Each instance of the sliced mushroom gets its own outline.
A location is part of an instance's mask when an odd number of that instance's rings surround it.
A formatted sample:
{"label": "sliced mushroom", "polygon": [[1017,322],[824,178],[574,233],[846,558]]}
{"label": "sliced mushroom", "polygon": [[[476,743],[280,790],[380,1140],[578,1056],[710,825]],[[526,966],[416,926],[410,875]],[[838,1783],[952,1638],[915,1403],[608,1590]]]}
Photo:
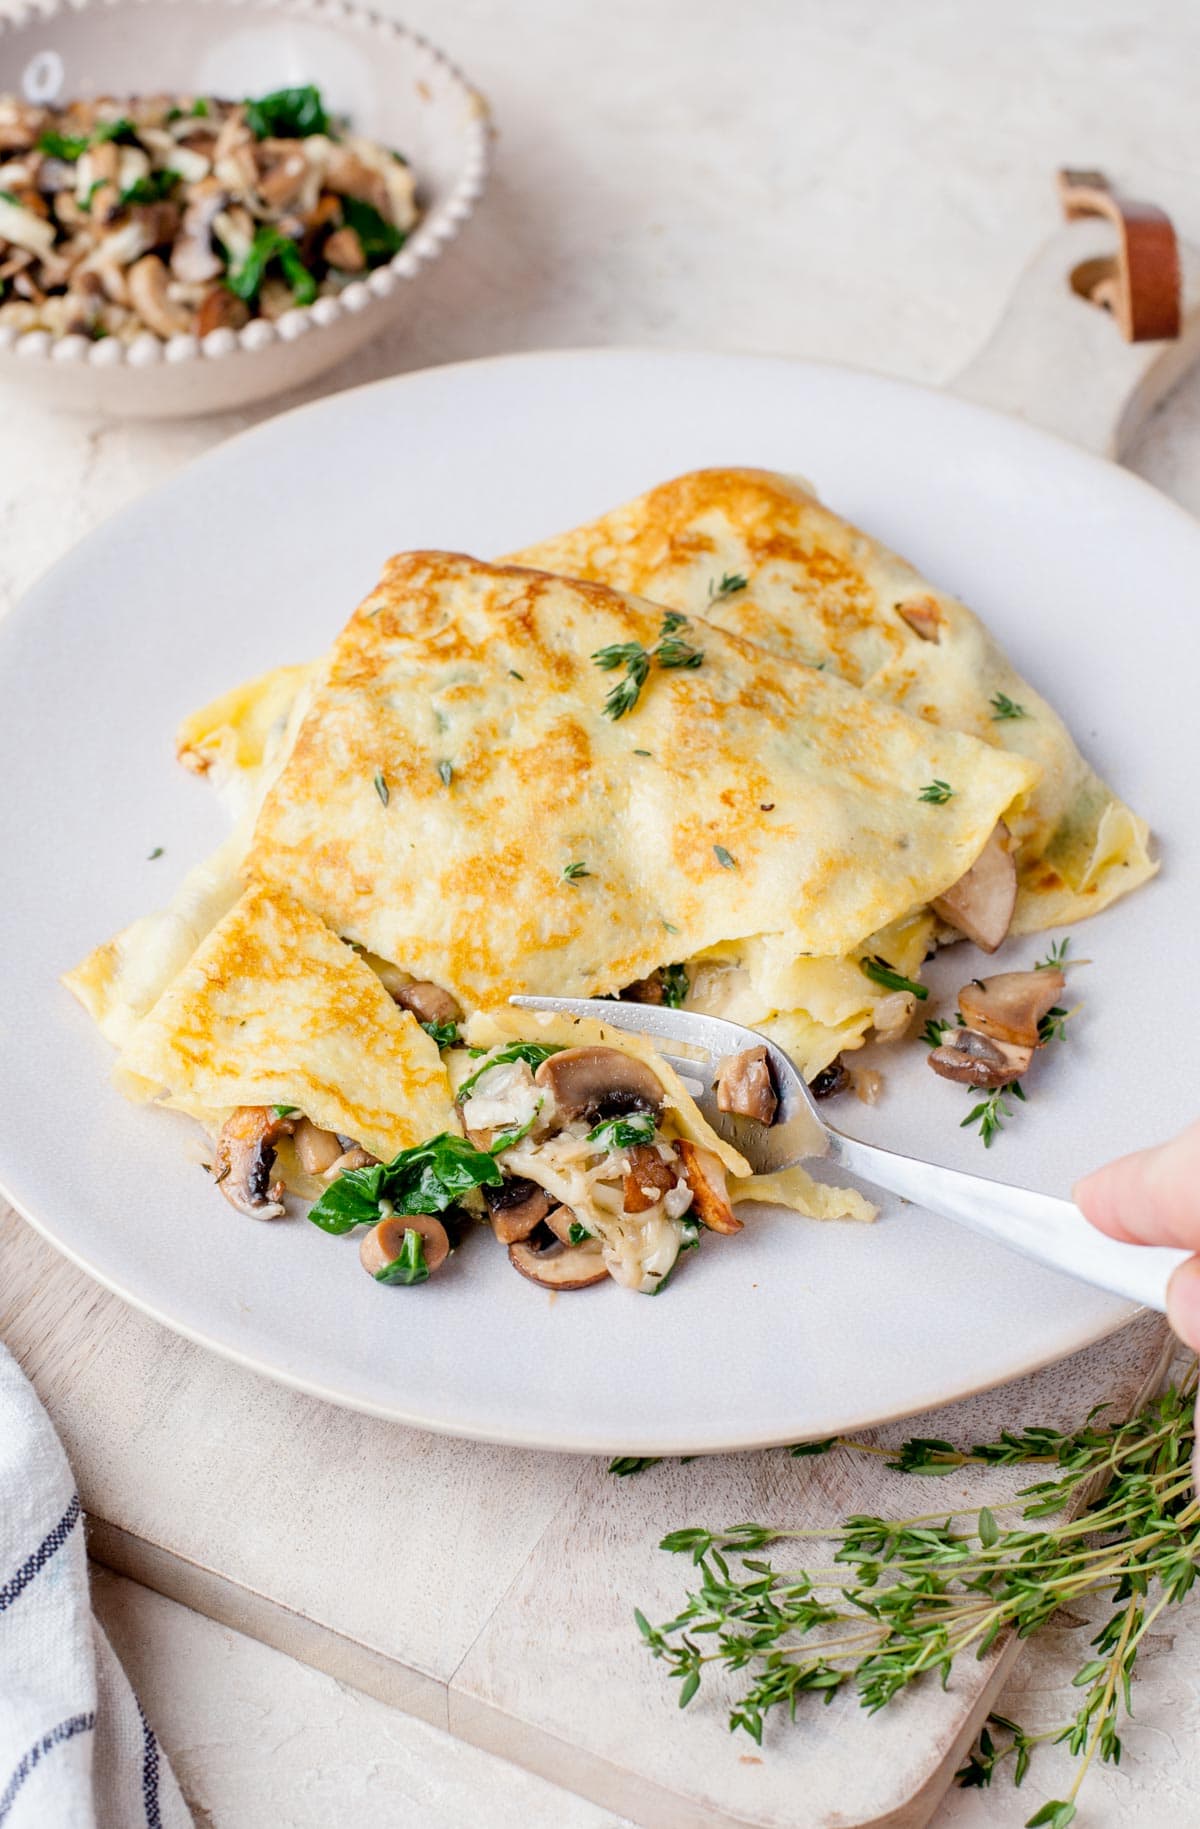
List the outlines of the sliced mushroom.
{"label": "sliced mushroom", "polygon": [[932,903],[933,910],[939,917],[987,952],[994,952],[1006,937],[1012,920],[1017,892],[1017,874],[1010,847],[1010,834],[1004,822],[998,822],[983,850],[969,870],[949,889]]}
{"label": "sliced mushroom", "polygon": [[682,1161],[685,1178],[693,1194],[693,1213],[709,1230],[729,1234],[742,1229],[743,1222],[736,1217],[728,1197],[724,1166],[714,1152],[686,1140],[680,1140],[676,1145]]}
{"label": "sliced mushroom", "polygon": [[391,993],[397,1004],[414,1015],[419,1022],[439,1024],[459,1021],[463,1013],[461,1006],[451,993],[434,983],[426,981],[418,981],[400,987]]}
{"label": "sliced mushroom", "polygon": [[339,145],[333,145],[330,151],[325,180],[329,188],[340,194],[366,202],[387,220],[391,219],[388,190],[381,175],[372,169],[356,154]]}
{"label": "sliced mushroom", "polygon": [[154,202],[136,205],[131,211],[131,217],[141,227],[148,247],[169,247],[173,242],[180,226],[181,213],[178,205],[170,200],[162,200]]}
{"label": "sliced mushroom", "polygon": [[424,1260],[427,1269],[431,1275],[444,1263],[450,1251],[449,1237],[440,1220],[435,1215],[393,1215],[379,1221],[363,1238],[360,1245],[360,1260],[369,1274],[376,1278],[400,1257],[406,1231],[418,1232],[423,1240]]}
{"label": "sliced mushroom", "polygon": [[257,182],[258,194],[269,208],[275,211],[283,211],[291,207],[299,197],[309,176],[309,163],[301,144],[294,140],[267,139],[260,143],[257,152],[262,173]]}
{"label": "sliced mushroom", "polygon": [[221,328],[240,329],[249,321],[250,313],[248,305],[223,285],[215,285],[205,294],[198,307],[193,331],[197,337],[202,338]]}
{"label": "sliced mushroom", "polygon": [[[171,255],[171,271],[178,280],[190,284],[200,284],[219,278],[225,265],[213,246],[214,223],[228,203],[228,193],[215,179],[208,178],[195,186],[191,193],[181,224],[181,232]],[[221,287],[227,298],[234,299],[234,295]]]}
{"label": "sliced mushroom", "polygon": [[526,1177],[507,1177],[499,1187],[485,1186],[482,1190],[495,1236],[503,1244],[510,1245],[528,1238],[538,1224],[547,1218],[554,1204],[550,1195],[536,1183]]}
{"label": "sliced mushroom", "polygon": [[577,1223],[574,1212],[568,1206],[552,1206],[545,1218],[545,1225],[558,1241],[565,1246],[570,1246],[582,1241],[571,1239],[571,1228]]}
{"label": "sliced mushroom", "polygon": [[639,1111],[651,1111],[658,1117],[665,1101],[664,1087],[650,1067],[641,1061],[614,1048],[599,1046],[564,1049],[541,1062],[534,1076],[536,1083],[551,1090],[562,1122],[583,1118],[595,1123]]}
{"label": "sliced mushroom", "polygon": [[644,1212],[658,1204],[675,1185],[678,1178],[677,1172],[672,1163],[664,1159],[653,1144],[641,1144],[628,1147],[625,1153],[626,1166],[622,1176],[623,1208],[626,1213]]}
{"label": "sliced mushroom", "polygon": [[324,1172],[325,1178],[330,1181],[342,1174],[352,1170],[373,1166],[379,1160],[359,1145],[353,1145],[334,1160]]}
{"label": "sliced mushroom", "polygon": [[808,1086],[813,1098],[822,1099],[834,1096],[847,1088],[851,1081],[851,1076],[840,1055],[834,1061],[818,1072]]}
{"label": "sliced mushroom", "polygon": [[147,254],[135,262],[128,274],[129,300],[146,325],[164,339],[189,332],[193,323],[192,314],[181,309],[168,296],[167,289],[169,276],[167,267],[157,255]]}
{"label": "sliced mushroom", "polygon": [[6,96],[0,100],[0,153],[18,153],[30,150],[34,147],[47,119],[44,109],[22,102],[13,96]]}
{"label": "sliced mushroom", "polygon": [[6,242],[26,249],[38,258],[46,258],[52,253],[55,237],[55,226],[36,212],[4,196],[0,196],[0,243]]}
{"label": "sliced mushroom", "polygon": [[996,1040],[1030,1048],[1039,1046],[1039,1023],[1056,1003],[1065,986],[1064,974],[1055,968],[998,974],[986,980],[976,980],[963,987],[958,997],[959,1009],[969,1027]]}
{"label": "sliced mushroom", "polygon": [[928,596],[919,596],[900,601],[895,604],[895,610],[921,640],[936,643],[940,642],[940,630],[943,619],[941,611],[935,602]]}
{"label": "sliced mushroom", "polygon": [[533,1240],[527,1240],[511,1244],[508,1250],[509,1260],[522,1275],[543,1287],[555,1290],[574,1290],[594,1285],[606,1279],[610,1273],[603,1259],[601,1242],[595,1238],[577,1246],[565,1246],[556,1238],[541,1249]]}
{"label": "sliced mushroom", "polygon": [[664,990],[661,971],[657,969],[645,978],[634,981],[620,991],[620,1000],[658,1006],[664,1003]]}
{"label": "sliced mushroom", "polygon": [[343,1146],[336,1133],[318,1127],[306,1118],[301,1118],[296,1122],[293,1134],[297,1157],[303,1169],[313,1176],[323,1175],[344,1155]]}
{"label": "sliced mushroom", "polygon": [[1017,1079],[1029,1066],[1034,1050],[990,1038],[969,1028],[960,1028],[929,1055],[929,1065],[941,1076],[960,1083],[982,1088],[994,1088],[1008,1084]]}
{"label": "sliced mushroom", "polygon": [[769,1056],[765,1046],[760,1045],[725,1058],[719,1063],[715,1077],[718,1110],[749,1118],[767,1126],[773,1122],[778,1106],[778,1099],[773,1086]]}
{"label": "sliced mushroom", "polygon": [[274,1219],[284,1216],[285,1209],[282,1203],[283,1183],[271,1179],[279,1136],[292,1133],[295,1127],[294,1116],[276,1116],[270,1108],[259,1106],[238,1107],[223,1126],[217,1144],[213,1175],[225,1198],[242,1213],[261,1219]]}
{"label": "sliced mushroom", "polygon": [[361,240],[353,228],[344,226],[331,233],[324,244],[324,257],[330,265],[342,271],[357,272],[363,271],[367,264]]}

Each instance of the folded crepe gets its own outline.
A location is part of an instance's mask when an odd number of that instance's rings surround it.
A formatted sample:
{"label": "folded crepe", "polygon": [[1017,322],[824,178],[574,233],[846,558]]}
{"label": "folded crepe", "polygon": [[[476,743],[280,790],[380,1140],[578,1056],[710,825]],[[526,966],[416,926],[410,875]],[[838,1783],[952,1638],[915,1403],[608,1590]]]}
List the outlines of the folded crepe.
{"label": "folded crepe", "polygon": [[[685,475],[590,523],[518,554],[514,562],[636,592],[639,603],[435,554],[398,560],[331,653],[309,666],[279,668],[207,705],[180,729],[179,758],[226,789],[241,820],[226,847],[185,882],[168,911],[141,919],[84,963],[71,980],[111,1039],[122,1042],[240,892],[252,835],[257,874],[296,893],[385,963],[443,982],[474,1006],[517,989],[616,991],[666,963],[685,965],[671,987],[688,1005],[762,1029],[811,1077],[875,1028],[900,1033],[909,1008],[861,966],[873,957],[913,979],[934,940],[953,936],[929,906],[981,852],[992,811],[1002,806],[1019,865],[1014,932],[1077,921],[1153,875],[1147,826],[1094,775],[1054,710],[1012,668],[982,623],[887,549],[819,504],[804,484],[763,471],[726,468]],[[657,640],[664,608],[689,617],[703,664],[671,674],[653,666],[637,708],[616,723],[599,714],[615,676],[592,665],[592,649]],[[942,806],[915,797],[937,779],[955,790]],[[941,748],[958,731],[975,743]]]}
{"label": "folded crepe", "polygon": [[1092,915],[1154,875],[1147,825],[1104,784],[1080,754],[1063,722],[1043,697],[1016,672],[991,634],[964,604],[933,586],[904,559],[827,508],[799,481],[764,470],[704,469],[675,479],[582,526],[510,555],[511,561],[602,582],[687,614],[696,614],[790,659],[822,667],[870,695],[941,727],[964,732],[1037,765],[1040,780],[1011,821],[1020,883],[1012,932],[1035,932]]}
{"label": "folded crepe", "polygon": [[[879,950],[879,931],[910,925],[974,863],[1000,820],[1015,817],[1039,777],[1029,760],[909,716],[804,663],[784,659],[695,617],[681,634],[700,660],[671,668],[652,662],[636,703],[619,719],[605,712],[615,675],[596,656],[648,654],[663,637],[663,610],[603,586],[441,552],[399,556],[335,643],[281,770],[261,805],[246,865],[254,880],[294,896],[342,936],[479,1009],[521,990],[583,996],[612,994],[665,965],[731,947],[747,949],[767,974],[804,957],[833,960],[869,991],[856,959]],[[941,804],[921,797],[934,781],[953,787]]]}
{"label": "folded crepe", "polygon": [[288,894],[250,887],[209,933],[143,1019],[132,1027],[117,1060],[118,1083],[131,1098],[156,1099],[199,1120],[214,1135],[237,1107],[295,1107],[322,1129],[346,1135],[383,1159],[456,1125],[447,1071],[435,1043],[410,1013],[398,1007],[369,966],[318,919]]}

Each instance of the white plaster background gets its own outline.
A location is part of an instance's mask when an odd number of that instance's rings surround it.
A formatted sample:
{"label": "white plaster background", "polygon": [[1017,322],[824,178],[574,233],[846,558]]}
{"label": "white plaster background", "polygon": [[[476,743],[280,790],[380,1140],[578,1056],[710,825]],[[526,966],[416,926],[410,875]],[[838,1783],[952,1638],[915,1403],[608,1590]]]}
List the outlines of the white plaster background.
{"label": "white plaster background", "polygon": [[[991,326],[1020,267],[1054,222],[1053,170],[1060,164],[1099,165],[1128,187],[1170,207],[1181,230],[1200,242],[1196,107],[1200,12],[1183,0],[904,0],[508,0],[374,0],[442,44],[491,99],[499,132],[494,180],[477,222],[414,292],[408,320],[328,381],[336,388],[407,368],[513,349],[615,342],[795,352],[941,383],[960,368]],[[97,1574],[97,1604],[172,1756],[200,1823],[219,1829],[451,1829],[617,1829],[619,1820],[115,1576]],[[0,392],[0,607],[5,607],[70,544],[134,496],[260,413],[158,427],[52,418]],[[1200,1817],[1195,1771],[1200,1711],[1200,1607],[1168,1619],[1147,1645],[1123,1770],[1088,1779],[1086,1821],[1095,1828],[1189,1829]],[[1200,375],[1151,422],[1130,459],[1137,470],[1193,510],[1200,510]],[[1001,1704],[1033,1728],[1057,1719],[1086,1627],[1067,1621],[1027,1653]],[[936,1818],[940,1829],[1021,1824],[1038,1798],[1063,1789],[1054,1754],[1045,1754],[1023,1792],[954,1793]]]}

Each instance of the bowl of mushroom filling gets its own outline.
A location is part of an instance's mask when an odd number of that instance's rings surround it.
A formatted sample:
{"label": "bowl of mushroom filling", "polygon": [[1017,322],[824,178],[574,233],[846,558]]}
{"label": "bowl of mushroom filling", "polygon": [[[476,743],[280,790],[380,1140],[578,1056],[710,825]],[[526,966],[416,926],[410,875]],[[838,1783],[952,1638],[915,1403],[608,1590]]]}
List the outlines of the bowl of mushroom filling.
{"label": "bowl of mushroom filling", "polygon": [[52,405],[157,417],[226,410],[303,383],[347,356],[398,315],[412,283],[469,216],[486,176],[488,129],[483,101],[439,52],[400,26],[359,9],[281,0],[107,0],[103,6],[74,3],[0,21],[0,381],[34,386]]}

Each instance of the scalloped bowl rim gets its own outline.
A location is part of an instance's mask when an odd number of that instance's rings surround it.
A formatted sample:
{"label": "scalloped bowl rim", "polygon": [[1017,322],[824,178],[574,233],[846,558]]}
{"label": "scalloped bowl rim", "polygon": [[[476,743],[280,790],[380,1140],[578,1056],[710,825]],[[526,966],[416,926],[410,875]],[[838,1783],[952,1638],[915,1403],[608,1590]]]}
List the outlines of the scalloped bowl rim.
{"label": "scalloped bowl rim", "polygon": [[[222,10],[244,12],[257,5],[269,16],[292,15],[333,25],[360,26],[408,45],[439,73],[463,103],[465,157],[451,189],[420,220],[400,251],[361,280],[352,281],[338,294],[321,297],[311,305],[294,307],[275,320],[255,318],[240,330],[218,329],[201,339],[189,334],[162,339],[147,330],[127,343],[113,336],[96,342],[79,335],[57,336],[40,328],[18,334],[0,325],[0,355],[110,371],[124,367],[142,371],[161,362],[176,365],[196,360],[220,361],[239,354],[257,354],[266,349],[333,326],[392,296],[401,282],[412,279],[452,241],[470,216],[487,180],[489,161],[489,110],[485,99],[451,59],[420,33],[352,0],[203,0]],[[0,42],[28,25],[50,25],[58,14],[108,10],[121,4],[165,11],[152,0],[37,0],[36,4],[21,4],[0,16]]]}

